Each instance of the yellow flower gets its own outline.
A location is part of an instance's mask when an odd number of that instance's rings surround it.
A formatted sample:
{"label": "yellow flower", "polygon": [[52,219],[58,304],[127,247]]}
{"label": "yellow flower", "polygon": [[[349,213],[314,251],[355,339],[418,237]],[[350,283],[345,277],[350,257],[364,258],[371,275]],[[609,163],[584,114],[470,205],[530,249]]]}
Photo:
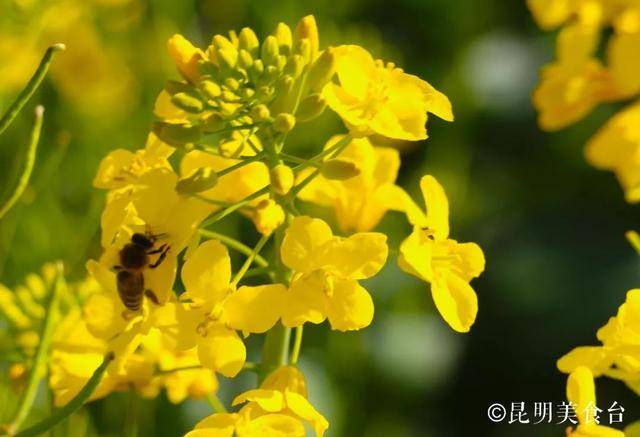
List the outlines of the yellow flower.
{"label": "yellow flower", "polygon": [[284,264],[295,271],[283,308],[282,322],[285,326],[294,327],[309,322],[318,324],[328,318],[332,329],[344,331],[361,329],[369,325],[373,317],[374,308],[371,296],[357,281],[374,276],[385,264],[388,251],[385,235],[378,233],[358,233],[346,238],[334,236],[329,226],[322,220],[304,216],[300,216],[293,219],[286,232],[281,248],[281,257]]}
{"label": "yellow flower", "polygon": [[264,306],[263,296],[281,296],[284,292],[284,285],[274,284],[251,287],[243,286],[236,291],[231,283],[231,263],[226,247],[216,240],[210,240],[201,244],[186,261],[182,270],[182,279],[186,290],[183,297],[191,300],[191,304],[178,303],[173,305],[175,323],[173,334],[176,338],[178,349],[189,349],[197,346],[197,352],[201,364],[226,376],[233,377],[241,370],[246,358],[246,348],[235,330],[240,330],[246,333],[264,333],[273,326],[280,316],[280,306]]}
{"label": "yellow flower", "polygon": [[598,44],[599,28],[592,18],[568,24],[558,35],[558,48],[557,61],[544,67],[542,71],[540,84],[534,92],[533,101],[539,113],[539,123],[542,128],[548,130],[554,130],[562,128],[582,118],[600,103],[618,98],[619,92],[610,73],[597,59],[593,57]]}
{"label": "yellow flower", "polygon": [[307,399],[306,383],[303,374],[294,366],[284,366],[277,369],[268,376],[258,389],[250,390],[236,397],[233,402],[233,406],[245,404],[237,414],[215,414],[206,418],[196,425],[195,430],[187,434],[188,437],[196,437],[208,435],[234,435],[251,437],[256,436],[305,436],[303,422],[308,422],[313,428],[316,436],[321,437],[329,426],[328,422],[311,404]]}
{"label": "yellow flower", "polygon": [[283,414],[265,414],[253,419],[246,414],[230,413],[216,413],[204,419],[195,425],[195,429],[187,433],[184,437],[206,437],[219,436],[256,437],[305,437],[305,432],[304,425],[299,421],[290,416]]}
{"label": "yellow flower", "polygon": [[421,189],[427,209],[427,215],[412,208],[407,208],[407,214],[414,227],[413,233],[401,243],[398,263],[401,269],[431,284],[431,291],[436,307],[446,322],[457,332],[468,332],[475,320],[478,308],[477,297],[469,282],[484,270],[485,260],[481,249],[476,243],[460,243],[449,238],[449,210],[448,201],[444,190],[433,176],[423,176],[420,182]]}
{"label": "yellow flower", "polygon": [[152,169],[157,168],[171,168],[168,159],[175,149],[163,143],[151,132],[148,137],[145,149],[138,150],[134,152],[122,149],[117,149],[109,153],[101,162],[97,173],[93,182],[94,187],[98,188],[111,190],[128,186],[136,183],[141,176]]}
{"label": "yellow flower", "polygon": [[566,436],[581,437],[624,437],[624,433],[609,427],[599,425],[595,423],[594,415],[596,404],[595,386],[593,376],[589,369],[585,367],[580,367],[573,371],[570,375],[567,382],[567,398],[573,404],[579,424],[574,430],[569,429]]}
{"label": "yellow flower", "polygon": [[[370,231],[378,224],[388,209],[397,209],[404,210],[405,203],[401,200],[408,196],[395,182],[400,164],[399,152],[395,149],[384,147],[374,147],[367,138],[353,139],[339,157],[352,160],[357,164],[360,174],[345,180],[334,180],[328,179],[321,175],[317,177],[298,194],[301,199],[334,209],[340,229],[344,231]],[[329,148],[340,140],[341,136],[335,136],[326,143],[325,149]],[[302,171],[298,178],[302,180],[314,170]]]}
{"label": "yellow flower", "polygon": [[634,203],[640,201],[640,103],[636,103],[612,117],[591,139],[586,146],[585,153],[590,164],[601,169],[614,171],[624,189],[627,201]]}
{"label": "yellow flower", "polygon": [[334,51],[336,59],[336,72],[340,83],[329,83],[324,90],[324,95],[330,108],[338,114],[353,133],[359,135],[377,134],[391,138],[415,141],[427,138],[426,125],[428,111],[447,121],[453,120],[450,103],[446,96],[418,77],[404,73],[402,69],[396,67],[391,63],[385,64],[380,60],[375,60],[364,48],[353,45],[338,46]]}

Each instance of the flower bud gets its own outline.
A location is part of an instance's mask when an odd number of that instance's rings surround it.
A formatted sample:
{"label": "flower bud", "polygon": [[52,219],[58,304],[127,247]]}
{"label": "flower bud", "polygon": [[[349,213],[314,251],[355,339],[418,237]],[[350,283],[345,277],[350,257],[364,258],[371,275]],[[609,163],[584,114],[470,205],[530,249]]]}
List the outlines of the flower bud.
{"label": "flower bud", "polygon": [[332,78],[335,72],[335,54],[333,48],[326,48],[310,68],[307,79],[307,83],[310,89],[314,92],[321,92],[324,87]]}
{"label": "flower bud", "polygon": [[179,194],[194,194],[209,190],[217,184],[218,178],[217,173],[210,167],[203,167],[197,169],[189,176],[185,178],[181,178],[177,183],[176,190]]}
{"label": "flower bud", "polygon": [[178,147],[193,143],[200,141],[202,134],[201,130],[199,126],[194,126],[188,123],[179,123],[155,122],[152,127],[152,131],[157,135],[159,139],[168,144]]}
{"label": "flower bud", "polygon": [[226,48],[217,50],[218,59],[219,59],[221,66],[231,69],[235,68],[238,58],[238,53],[236,49],[232,47],[232,48],[228,49]]}
{"label": "flower bud", "polygon": [[289,167],[283,164],[278,164],[270,170],[270,179],[271,185],[275,193],[282,196],[286,195],[290,191],[294,184],[295,178],[293,170]]}
{"label": "flower bud", "polygon": [[220,86],[216,83],[210,80],[205,80],[200,83],[200,88],[203,93],[207,98],[211,99],[215,99],[220,96],[221,92]]}
{"label": "flower bud", "polygon": [[264,66],[263,61],[259,59],[254,61],[251,67],[249,68],[248,72],[250,79],[251,77],[252,82],[257,83],[260,79],[262,76],[264,72]]}
{"label": "flower bud", "polygon": [[281,206],[271,199],[263,199],[258,203],[253,211],[252,217],[255,225],[258,231],[259,232],[264,235],[271,233],[283,223],[285,219],[285,214]]}
{"label": "flower bud", "polygon": [[292,33],[290,27],[283,23],[278,23],[275,30],[274,34],[278,42],[281,53],[288,55],[290,52],[292,44]]}
{"label": "flower bud", "polygon": [[296,118],[300,121],[307,121],[317,117],[322,114],[325,109],[327,105],[326,100],[319,94],[312,94],[301,101],[298,107],[296,114]]}
{"label": "flower bud", "polygon": [[225,122],[218,114],[214,113],[205,119],[203,126],[203,130],[206,132],[215,132],[224,128]]}
{"label": "flower bud", "polygon": [[277,115],[274,121],[273,126],[277,132],[285,134],[291,131],[295,126],[296,121],[295,117],[291,114],[287,113],[282,113]]}
{"label": "flower bud", "polygon": [[360,174],[360,170],[355,161],[347,158],[333,158],[324,162],[321,168],[321,173],[326,179],[341,180],[347,180]]}
{"label": "flower bud", "polygon": [[183,92],[175,94],[171,97],[171,102],[177,107],[187,112],[192,113],[198,113],[202,112],[203,108],[203,104],[201,100],[191,94]]}
{"label": "flower bud", "polygon": [[261,122],[266,121],[270,119],[270,112],[267,106],[263,104],[259,104],[252,108],[250,115],[254,122]]}
{"label": "flower bud", "polygon": [[240,86],[239,81],[231,77],[224,79],[224,84],[229,90],[234,91],[238,90],[239,86]]}
{"label": "flower bud", "polygon": [[240,67],[246,70],[248,70],[253,64],[253,58],[249,52],[247,50],[241,49],[239,52],[238,63]]}
{"label": "flower bud", "polygon": [[245,27],[240,31],[239,38],[239,48],[246,50],[250,54],[255,54],[260,44],[258,39],[256,35],[252,29]]}
{"label": "flower bud", "polygon": [[310,44],[310,49],[311,59],[314,59],[318,51],[319,47],[319,39],[317,25],[315,19],[313,15],[309,15],[302,18],[299,22],[295,30],[295,36],[297,40],[307,39]]}
{"label": "flower bud", "polygon": [[170,56],[174,61],[179,71],[185,78],[191,82],[196,82],[200,75],[198,67],[198,61],[203,59],[204,55],[202,51],[194,46],[186,39],[182,35],[176,34],[171,37],[167,42],[167,49]]}
{"label": "flower bud", "polygon": [[277,58],[279,55],[279,48],[277,40],[274,36],[268,36],[264,41],[261,48],[261,58],[266,65],[275,65],[277,62]]}
{"label": "flower bud", "polygon": [[308,39],[303,39],[298,41],[295,47],[294,53],[300,55],[304,61],[305,65],[309,63],[311,59],[311,45]]}
{"label": "flower bud", "polygon": [[286,65],[284,69],[284,74],[288,74],[294,78],[298,78],[304,69],[305,65],[303,58],[299,55],[296,54],[289,57]]}

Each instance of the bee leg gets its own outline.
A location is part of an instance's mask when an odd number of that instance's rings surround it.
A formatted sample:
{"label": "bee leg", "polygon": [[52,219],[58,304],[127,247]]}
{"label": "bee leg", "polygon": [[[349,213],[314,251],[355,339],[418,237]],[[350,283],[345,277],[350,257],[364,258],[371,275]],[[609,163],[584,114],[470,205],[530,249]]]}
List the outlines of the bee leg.
{"label": "bee leg", "polygon": [[156,262],[149,265],[149,268],[153,269],[157,267],[163,262],[167,255],[167,253],[170,249],[170,246],[167,246],[162,252],[156,261]]}
{"label": "bee leg", "polygon": [[157,249],[152,250],[147,252],[148,255],[151,255],[163,252],[166,249],[167,245],[168,244],[163,244]]}
{"label": "bee leg", "polygon": [[148,289],[146,289],[144,293],[146,297],[150,299],[155,305],[160,305],[159,301],[156,295],[152,290]]}

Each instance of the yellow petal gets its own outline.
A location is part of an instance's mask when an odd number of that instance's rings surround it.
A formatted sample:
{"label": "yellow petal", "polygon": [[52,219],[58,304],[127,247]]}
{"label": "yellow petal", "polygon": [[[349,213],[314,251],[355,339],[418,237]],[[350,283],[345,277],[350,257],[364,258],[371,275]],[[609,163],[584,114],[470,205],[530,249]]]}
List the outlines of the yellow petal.
{"label": "yellow petal", "polygon": [[414,227],[413,231],[401,244],[399,249],[398,264],[401,269],[407,273],[415,276],[427,282],[431,282],[433,277],[432,262],[432,255],[435,243],[428,232],[418,227]]}
{"label": "yellow petal", "polygon": [[286,231],[281,248],[281,258],[285,265],[299,272],[308,272],[314,269],[316,265],[315,259],[318,252],[325,243],[332,238],[332,232],[330,228],[324,221],[306,216],[300,216],[293,219]]}
{"label": "yellow petal", "polygon": [[388,254],[388,248],[386,242],[386,235],[379,233],[358,233],[346,238],[335,238],[328,242],[321,254],[317,253],[317,263],[328,271],[340,278],[357,280],[369,278],[377,274],[384,265]]}
{"label": "yellow petal", "polygon": [[366,289],[359,285],[357,281],[349,280],[350,281],[336,280],[333,285],[333,289],[332,296],[327,299],[327,315],[332,328],[341,331],[345,331],[358,330],[368,326],[372,321],[374,313],[374,307],[372,299]]}
{"label": "yellow petal", "polygon": [[295,414],[312,425],[314,429],[316,436],[321,437],[329,426],[328,422],[311,404],[305,397],[297,393],[287,391],[285,394],[285,398],[288,408]]}
{"label": "yellow petal", "polygon": [[607,356],[603,347],[595,346],[591,347],[587,346],[585,347],[579,347],[575,348],[570,352],[566,354],[557,361],[557,366],[560,371],[564,373],[571,373],[579,367],[585,367],[590,368],[594,376],[598,376],[611,366],[612,360],[611,358]]}
{"label": "yellow petal", "polygon": [[375,64],[371,55],[362,47],[355,45],[342,45],[334,49],[336,71],[341,86],[347,93],[356,98],[360,99],[364,99],[367,93],[368,81],[373,74],[375,68]]}
{"label": "yellow petal", "polygon": [[199,49],[195,47],[181,35],[177,34],[168,39],[167,48],[169,54],[176,64],[179,72],[192,82],[198,81],[200,75],[198,68],[198,61],[204,59],[204,53]]}
{"label": "yellow petal", "polygon": [[201,244],[193,253],[185,263],[182,270],[182,279],[185,286],[186,292],[195,302],[202,302],[215,303],[219,302],[225,297],[229,290],[229,285],[231,278],[231,264],[227,248],[217,240],[208,240]]}
{"label": "yellow petal", "polygon": [[478,303],[476,293],[467,282],[461,278],[451,273],[447,272],[441,277],[435,278],[431,285],[431,291],[434,302],[443,319],[457,332],[468,332],[475,320],[478,309]]}
{"label": "yellow petal", "polygon": [[455,250],[458,256],[458,257],[455,263],[455,267],[462,278],[468,281],[480,275],[485,270],[485,258],[482,249],[475,243],[457,243],[456,241]]}
{"label": "yellow petal", "polygon": [[207,327],[206,336],[198,336],[198,356],[202,365],[220,373],[225,376],[230,377],[236,376],[242,368],[246,359],[246,348],[242,341],[234,331],[219,324]]}
{"label": "yellow petal", "polygon": [[577,417],[582,424],[586,423],[586,415],[589,404],[594,405],[596,401],[594,380],[591,371],[585,367],[578,367],[570,374],[567,383],[567,398],[576,405],[575,409]]}
{"label": "yellow petal", "polygon": [[266,414],[251,420],[240,422],[236,431],[238,437],[305,437],[305,430],[303,424],[291,416],[283,414]]}
{"label": "yellow petal", "polygon": [[319,271],[309,275],[305,275],[293,280],[287,293],[285,293],[285,301],[288,303],[282,307],[282,324],[288,327],[295,327],[303,325],[306,321],[316,324],[322,323],[326,319],[327,305],[327,296],[326,292],[328,285],[327,281],[323,273]]}
{"label": "yellow petal", "polygon": [[227,298],[224,303],[223,320],[227,325],[237,330],[242,330],[245,334],[252,333],[264,333],[274,326],[281,316],[282,309],[285,304],[284,299],[286,288],[280,284],[270,284],[272,285],[252,286],[254,287],[245,286],[241,287]]}
{"label": "yellow petal", "polygon": [[420,181],[420,186],[427,209],[426,225],[433,231],[436,239],[446,239],[449,234],[449,206],[447,197],[444,189],[434,177],[430,175],[424,175]]}
{"label": "yellow petal", "polygon": [[260,386],[259,388],[275,390],[282,392],[288,391],[300,394],[306,398],[307,394],[306,382],[303,374],[296,366],[290,365],[279,367],[270,373]]}
{"label": "yellow petal", "polygon": [[246,402],[255,402],[264,410],[270,412],[277,412],[281,411],[285,408],[284,397],[282,393],[276,390],[262,389],[253,389],[239,395],[233,400],[232,405],[236,406]]}

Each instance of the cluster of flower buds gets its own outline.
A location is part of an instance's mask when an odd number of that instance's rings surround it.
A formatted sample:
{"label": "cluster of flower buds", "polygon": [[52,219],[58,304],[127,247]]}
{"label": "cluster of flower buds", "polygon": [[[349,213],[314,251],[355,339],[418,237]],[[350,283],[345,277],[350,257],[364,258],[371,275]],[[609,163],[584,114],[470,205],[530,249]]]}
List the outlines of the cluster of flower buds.
{"label": "cluster of flower buds", "polygon": [[[155,123],[154,132],[165,142],[177,147],[188,147],[214,135],[223,133],[222,142],[228,141],[229,133],[236,131],[257,132],[259,143],[267,145],[277,144],[300,121],[308,121],[320,115],[327,105],[321,90],[332,78],[335,68],[335,58],[331,47],[319,53],[318,33],[314,18],[310,16],[301,19],[294,32],[285,24],[280,22],[273,33],[261,42],[251,28],[244,28],[238,33],[231,31],[229,36],[215,35],[206,51],[195,48],[182,36],[176,35],[167,43],[184,81],[167,81],[162,97],[170,112],[157,114],[164,119]],[[230,151],[223,147],[220,152]]]}

